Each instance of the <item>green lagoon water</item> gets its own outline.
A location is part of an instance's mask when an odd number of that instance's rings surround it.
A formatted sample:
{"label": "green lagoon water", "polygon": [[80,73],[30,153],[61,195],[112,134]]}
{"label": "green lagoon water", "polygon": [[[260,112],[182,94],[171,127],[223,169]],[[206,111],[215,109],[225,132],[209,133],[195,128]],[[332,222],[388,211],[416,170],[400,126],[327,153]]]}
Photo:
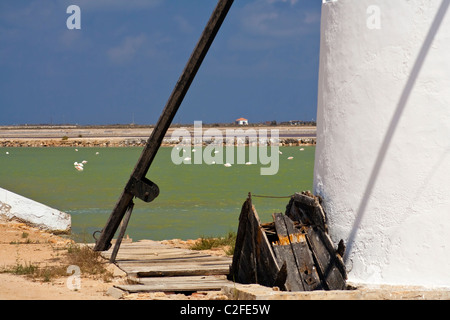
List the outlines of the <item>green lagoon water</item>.
{"label": "green lagoon water", "polygon": [[[220,164],[176,165],[171,161],[172,148],[161,147],[147,176],[160,187],[160,194],[152,203],[145,203],[137,199],[126,233],[134,240],[145,239],[159,240],[176,238],[189,239],[205,236],[223,235],[230,231],[237,231],[238,221],[241,207],[249,192],[256,195],[288,196],[296,192],[312,189],[315,147],[304,147],[304,151],[300,151],[300,147],[280,147],[278,174],[271,176],[260,176],[260,168],[268,165],[234,165],[230,168]],[[73,148],[0,148],[0,187],[71,214],[72,218],[72,233],[84,241],[93,242],[92,233],[103,228],[139,157],[142,148],[78,148],[78,152]],[[284,211],[289,199],[253,198],[253,202],[263,223],[272,221],[271,213]],[[77,171],[74,167],[74,162],[79,162],[87,160],[83,171]]]}

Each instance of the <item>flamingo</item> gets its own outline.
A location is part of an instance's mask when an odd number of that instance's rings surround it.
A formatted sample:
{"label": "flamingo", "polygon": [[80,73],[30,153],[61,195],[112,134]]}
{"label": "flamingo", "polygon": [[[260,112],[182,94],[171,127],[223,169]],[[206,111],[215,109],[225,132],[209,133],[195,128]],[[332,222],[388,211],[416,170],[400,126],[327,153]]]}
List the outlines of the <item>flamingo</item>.
{"label": "flamingo", "polygon": [[81,171],[85,170],[84,169],[84,164],[88,163],[86,162],[88,161],[84,160],[80,163],[76,162],[74,162],[74,166],[76,170]]}

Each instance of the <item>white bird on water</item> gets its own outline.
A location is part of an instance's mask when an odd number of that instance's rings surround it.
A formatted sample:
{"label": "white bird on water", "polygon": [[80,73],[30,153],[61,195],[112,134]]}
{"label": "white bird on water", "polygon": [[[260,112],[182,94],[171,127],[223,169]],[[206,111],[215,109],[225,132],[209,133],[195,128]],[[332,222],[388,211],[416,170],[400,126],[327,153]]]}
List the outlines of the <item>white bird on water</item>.
{"label": "white bird on water", "polygon": [[229,163],[225,163],[224,166],[226,167],[230,167],[233,166]]}
{"label": "white bird on water", "polygon": [[83,171],[84,169],[84,164],[88,163],[86,162],[88,161],[84,160],[80,163],[76,162],[74,162],[74,166],[77,171]]}
{"label": "white bird on water", "polygon": [[292,156],[287,158],[288,160],[292,160],[294,158]]}

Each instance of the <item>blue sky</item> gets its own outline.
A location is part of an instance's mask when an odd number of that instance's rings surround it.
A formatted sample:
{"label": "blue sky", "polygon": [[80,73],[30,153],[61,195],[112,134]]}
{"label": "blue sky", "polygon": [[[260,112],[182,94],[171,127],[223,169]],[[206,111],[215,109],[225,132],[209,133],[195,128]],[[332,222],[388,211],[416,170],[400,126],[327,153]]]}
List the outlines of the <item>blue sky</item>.
{"label": "blue sky", "polygon": [[[155,124],[217,2],[211,0],[1,0],[0,5],[0,125],[53,123],[92,124],[127,124],[133,121],[138,124]],[[235,0],[233,5],[173,122],[191,124],[198,119],[205,123],[231,122],[240,117],[248,118],[249,122],[301,120],[316,119],[321,0]],[[65,24],[70,15],[65,11],[73,3],[81,8],[81,30],[69,30]]]}

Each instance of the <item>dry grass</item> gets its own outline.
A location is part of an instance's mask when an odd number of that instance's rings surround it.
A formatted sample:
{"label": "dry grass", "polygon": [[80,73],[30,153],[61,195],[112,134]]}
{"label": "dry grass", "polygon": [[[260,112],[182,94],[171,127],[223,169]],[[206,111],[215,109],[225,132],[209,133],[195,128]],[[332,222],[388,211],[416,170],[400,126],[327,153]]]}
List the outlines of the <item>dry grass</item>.
{"label": "dry grass", "polygon": [[67,272],[69,266],[74,265],[80,268],[81,274],[83,276],[90,276],[96,278],[101,278],[105,281],[110,281],[113,276],[111,272],[106,269],[107,262],[102,258],[99,252],[95,252],[87,246],[75,244],[74,246],[73,244],[64,249],[64,253],[58,253],[58,258],[54,259],[57,263],[55,264],[42,266],[38,264],[26,263],[21,263],[20,261],[16,261],[16,265],[3,269],[2,272],[25,276],[32,279],[48,282],[56,278],[67,277],[70,273]]}
{"label": "dry grass", "polygon": [[209,250],[213,248],[225,247],[228,249],[224,252],[228,255],[233,255],[236,239],[236,233],[230,232],[223,237],[201,237],[195,244],[190,247],[190,249],[195,250]]}
{"label": "dry grass", "polygon": [[68,249],[67,257],[67,261],[69,265],[74,265],[78,266],[83,274],[87,274],[95,276],[100,276],[104,278],[104,280],[112,278],[112,273],[106,270],[107,262],[101,257],[101,253],[94,251],[87,246],[73,245]]}

